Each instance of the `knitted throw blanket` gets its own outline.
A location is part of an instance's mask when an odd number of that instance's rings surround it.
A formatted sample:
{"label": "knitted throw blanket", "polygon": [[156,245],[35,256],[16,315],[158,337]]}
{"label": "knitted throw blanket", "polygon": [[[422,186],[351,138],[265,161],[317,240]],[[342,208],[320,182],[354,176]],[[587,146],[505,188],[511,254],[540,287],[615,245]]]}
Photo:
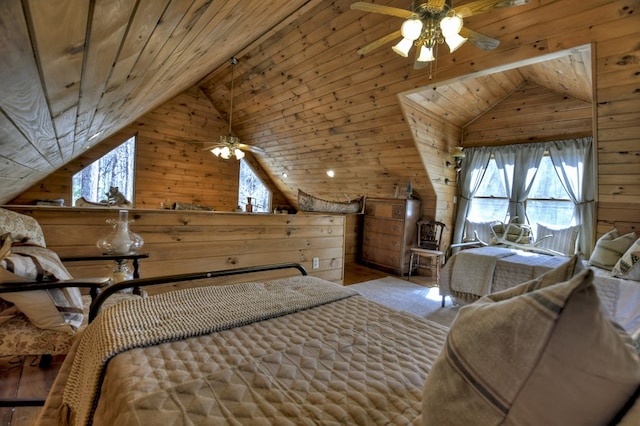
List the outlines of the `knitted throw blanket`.
{"label": "knitted throw blanket", "polygon": [[91,424],[91,418],[97,404],[98,394],[108,361],[120,352],[133,348],[149,346],[169,341],[179,340],[239,326],[299,311],[356,295],[356,291],[311,276],[304,276],[264,282],[188,289],[165,293],[147,298],[126,301],[107,308],[83,331],[75,343],[76,352],[63,395],[63,402],[59,414],[60,424],[79,425]]}

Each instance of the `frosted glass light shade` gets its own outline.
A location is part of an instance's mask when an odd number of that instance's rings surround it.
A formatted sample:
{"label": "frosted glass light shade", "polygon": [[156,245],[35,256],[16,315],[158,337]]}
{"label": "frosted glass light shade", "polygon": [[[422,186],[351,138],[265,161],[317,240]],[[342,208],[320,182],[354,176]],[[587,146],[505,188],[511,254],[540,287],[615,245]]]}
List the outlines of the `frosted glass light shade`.
{"label": "frosted glass light shade", "polygon": [[418,58],[417,59],[418,62],[430,62],[435,60],[435,58],[433,54],[433,48],[422,45],[420,49],[420,53]]}
{"label": "frosted glass light shade", "polygon": [[399,43],[392,47],[393,50],[398,54],[403,57],[408,57],[408,54],[410,50],[413,45],[413,41],[406,38],[403,38]]}
{"label": "frosted glass light shade", "polygon": [[403,37],[409,40],[414,41],[420,37],[422,30],[423,25],[421,20],[417,19],[408,19],[404,21],[401,27],[401,32]]}
{"label": "frosted glass light shade", "polygon": [[451,54],[455,51],[465,43],[468,39],[463,37],[456,33],[451,33],[453,34],[445,35],[445,41],[449,47]]}
{"label": "frosted glass light shade", "polygon": [[450,34],[458,34],[462,28],[463,22],[462,18],[457,15],[452,15],[454,16],[446,17],[442,18],[441,23],[440,21],[440,26],[442,33],[445,37]]}
{"label": "frosted glass light shade", "polygon": [[245,157],[245,153],[241,150],[237,148],[234,150],[234,154],[237,160],[239,160]]}

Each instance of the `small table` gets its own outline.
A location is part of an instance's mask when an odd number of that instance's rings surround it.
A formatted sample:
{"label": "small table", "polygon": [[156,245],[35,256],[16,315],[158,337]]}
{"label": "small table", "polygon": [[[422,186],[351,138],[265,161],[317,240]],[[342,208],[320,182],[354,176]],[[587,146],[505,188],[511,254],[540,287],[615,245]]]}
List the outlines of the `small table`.
{"label": "small table", "polygon": [[[113,260],[120,266],[128,260],[132,260],[133,268],[133,279],[140,278],[139,265],[140,258],[141,259],[150,257],[149,253],[143,253],[131,252],[126,254],[104,253],[99,255],[81,256],[65,256],[60,258],[63,262],[84,261],[96,261]],[[134,294],[140,294],[140,289],[135,287],[133,290]]]}

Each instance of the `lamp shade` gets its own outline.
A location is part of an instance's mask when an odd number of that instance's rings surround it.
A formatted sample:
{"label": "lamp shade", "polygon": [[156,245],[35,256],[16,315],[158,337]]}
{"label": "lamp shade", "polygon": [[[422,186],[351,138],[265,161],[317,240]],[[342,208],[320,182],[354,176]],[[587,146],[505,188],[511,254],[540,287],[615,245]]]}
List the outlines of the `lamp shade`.
{"label": "lamp shade", "polygon": [[423,25],[421,20],[417,19],[408,19],[404,21],[401,27],[401,33],[403,37],[409,40],[413,41],[419,38],[421,34]]}
{"label": "lamp shade", "polygon": [[413,45],[413,40],[410,40],[406,38],[403,38],[399,43],[392,47],[393,50],[398,54],[403,57],[408,57],[408,54],[410,50]]}
{"label": "lamp shade", "polygon": [[468,39],[463,37],[456,33],[451,33],[453,34],[445,35],[445,41],[449,47],[451,53],[455,52],[458,48],[462,46]]}
{"label": "lamp shade", "polygon": [[420,49],[420,53],[418,58],[417,59],[418,62],[430,62],[435,60],[435,58],[433,54],[433,48],[431,47],[427,47],[426,45],[422,45]]}
{"label": "lamp shade", "polygon": [[440,26],[442,33],[445,37],[450,34],[458,34],[462,28],[463,22],[462,18],[457,15],[443,17],[440,23]]}

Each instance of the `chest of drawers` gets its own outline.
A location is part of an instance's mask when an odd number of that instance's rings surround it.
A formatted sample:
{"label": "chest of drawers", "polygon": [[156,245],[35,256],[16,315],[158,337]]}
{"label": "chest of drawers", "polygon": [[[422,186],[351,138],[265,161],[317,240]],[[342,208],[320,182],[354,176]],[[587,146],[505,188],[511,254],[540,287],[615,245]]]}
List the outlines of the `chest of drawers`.
{"label": "chest of drawers", "polygon": [[362,261],[366,264],[384,270],[391,270],[401,276],[409,271],[410,248],[416,246],[417,232],[417,223],[421,212],[419,200],[367,198],[365,204],[365,211],[363,231]]}

